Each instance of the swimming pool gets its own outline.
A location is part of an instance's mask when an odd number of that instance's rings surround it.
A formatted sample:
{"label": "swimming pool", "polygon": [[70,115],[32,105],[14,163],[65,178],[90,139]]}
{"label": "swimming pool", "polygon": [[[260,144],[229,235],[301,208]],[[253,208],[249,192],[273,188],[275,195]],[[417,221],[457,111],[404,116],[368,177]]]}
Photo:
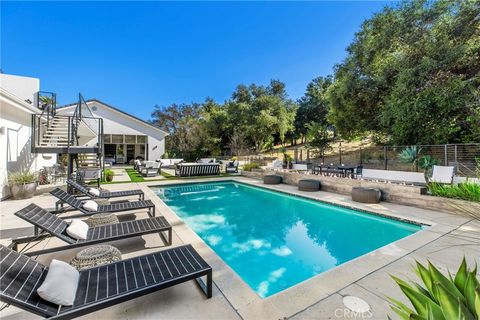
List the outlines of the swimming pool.
{"label": "swimming pool", "polygon": [[337,206],[231,181],[196,184],[186,184],[151,188],[155,193],[237,273],[247,284],[263,298],[267,297],[332,268],[402,238],[421,230],[421,226]]}

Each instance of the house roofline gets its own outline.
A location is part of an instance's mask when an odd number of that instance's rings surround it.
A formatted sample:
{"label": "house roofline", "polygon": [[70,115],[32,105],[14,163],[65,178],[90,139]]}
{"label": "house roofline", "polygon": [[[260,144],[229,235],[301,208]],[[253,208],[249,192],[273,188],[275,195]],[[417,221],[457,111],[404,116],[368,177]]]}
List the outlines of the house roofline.
{"label": "house roofline", "polygon": [[[113,110],[132,118],[142,123],[143,124],[147,125],[163,133],[166,135],[166,136],[170,134],[166,132],[165,131],[142,119],[128,113],[118,108],[104,102],[95,98],[94,98],[84,101],[87,103],[92,102],[96,102],[101,104]],[[72,107],[77,105],[77,103],[71,103],[69,104],[57,107],[57,109],[64,109]]]}
{"label": "house roofline", "polygon": [[12,93],[5,89],[0,87],[0,94],[7,100],[14,104],[16,104],[16,107],[20,108],[29,113],[34,114],[40,114],[41,110],[28,103]]}

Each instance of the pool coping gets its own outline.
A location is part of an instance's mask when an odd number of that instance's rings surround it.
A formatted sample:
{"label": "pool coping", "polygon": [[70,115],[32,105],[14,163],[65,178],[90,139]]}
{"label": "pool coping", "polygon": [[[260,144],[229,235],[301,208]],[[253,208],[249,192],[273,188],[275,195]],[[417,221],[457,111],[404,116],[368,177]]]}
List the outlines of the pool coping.
{"label": "pool coping", "polygon": [[[312,193],[297,191],[295,186],[283,185],[265,185],[259,180],[242,177],[222,177],[224,178],[195,179],[180,182],[176,181],[157,181],[144,184],[155,197],[151,197],[158,206],[161,212],[174,227],[174,231],[183,243],[191,243],[213,268],[214,283],[241,317],[245,319],[276,318],[290,317],[306,309],[314,304],[347,287],[353,283],[396,261],[458,227],[468,219],[441,212],[435,212],[417,208],[398,205],[381,203],[377,205],[370,205],[350,202],[342,203],[346,196],[321,191]],[[156,195],[150,187],[157,187],[213,182],[232,181],[313,200],[398,220],[430,226],[415,233],[344,263],[336,267],[314,276],[266,298],[262,298],[242,280],[240,276],[225,262]],[[401,211],[409,210],[416,211],[415,215],[409,215],[404,212],[398,212],[387,207],[401,207]]]}

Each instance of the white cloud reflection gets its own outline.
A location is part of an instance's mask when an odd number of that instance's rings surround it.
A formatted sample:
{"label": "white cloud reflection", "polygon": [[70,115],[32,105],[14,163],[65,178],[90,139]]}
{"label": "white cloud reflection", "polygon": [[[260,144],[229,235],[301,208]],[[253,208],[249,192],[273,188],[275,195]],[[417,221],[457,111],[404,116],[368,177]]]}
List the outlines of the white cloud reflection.
{"label": "white cloud reflection", "polygon": [[287,256],[292,254],[292,251],[286,246],[281,246],[283,247],[275,248],[272,251],[272,253],[275,255],[283,257]]}
{"label": "white cloud reflection", "polygon": [[217,225],[221,225],[225,224],[225,217],[221,215],[215,214],[203,214],[184,218],[186,223],[196,232],[203,232],[211,229],[216,227]]}
{"label": "white cloud reflection", "polygon": [[264,281],[260,282],[260,283],[257,288],[257,293],[263,298],[268,295],[270,284],[277,282],[283,275],[285,273],[286,269],[287,268],[279,268],[279,269],[272,271],[269,275],[268,279]]}

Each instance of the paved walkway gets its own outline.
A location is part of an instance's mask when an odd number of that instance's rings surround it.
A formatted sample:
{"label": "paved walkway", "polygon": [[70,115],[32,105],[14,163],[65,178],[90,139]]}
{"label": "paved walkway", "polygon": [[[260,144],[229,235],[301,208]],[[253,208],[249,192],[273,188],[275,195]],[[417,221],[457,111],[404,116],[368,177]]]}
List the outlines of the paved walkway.
{"label": "paved walkway", "polygon": [[111,169],[114,173],[114,177],[113,181],[116,182],[130,182],[131,180],[128,174],[124,168],[120,168],[112,167]]}
{"label": "paved walkway", "polygon": [[[387,314],[396,319],[388,304],[386,295],[407,302],[389,275],[394,274],[403,278],[417,279],[412,268],[415,258],[424,263],[428,259],[444,270],[455,270],[465,254],[470,264],[480,257],[480,221],[454,215],[387,203],[368,205],[355,203],[345,196],[326,192],[306,193],[298,192],[294,186],[282,185],[271,187],[274,189],[390,215],[432,223],[432,227],[344,264],[266,299],[261,299],[186,225],[155,195],[146,183],[114,184],[108,186],[109,190],[143,189],[147,198],[151,199],[157,207],[157,214],[163,214],[174,227],[173,247],[184,243],[191,243],[214,269],[213,277],[214,283],[213,298],[207,300],[192,281],[111,307],[83,317],[82,319],[277,319],[289,318],[296,319],[386,319]],[[33,230],[27,223],[14,216],[14,212],[32,202],[46,208],[53,207],[55,200],[51,195],[45,194],[26,200],[8,200],[0,203],[0,243],[9,245],[11,237],[31,234]],[[121,250],[124,258],[165,249],[158,235],[150,235],[112,243]],[[345,295],[355,295],[367,301],[371,308],[371,314],[355,315],[343,306],[342,299]],[[0,319],[34,319],[38,317],[11,306],[0,313]],[[38,257],[39,262],[48,264],[53,258],[69,261],[78,250],[70,250]],[[57,246],[62,242],[54,238],[41,243],[37,248]],[[260,184],[256,179],[235,178],[251,184]],[[147,216],[145,211],[134,212],[133,217],[143,218]],[[180,181],[149,182],[154,185],[176,183]],[[122,219],[132,219],[132,215],[122,215]],[[205,181],[199,178],[188,182]]]}

